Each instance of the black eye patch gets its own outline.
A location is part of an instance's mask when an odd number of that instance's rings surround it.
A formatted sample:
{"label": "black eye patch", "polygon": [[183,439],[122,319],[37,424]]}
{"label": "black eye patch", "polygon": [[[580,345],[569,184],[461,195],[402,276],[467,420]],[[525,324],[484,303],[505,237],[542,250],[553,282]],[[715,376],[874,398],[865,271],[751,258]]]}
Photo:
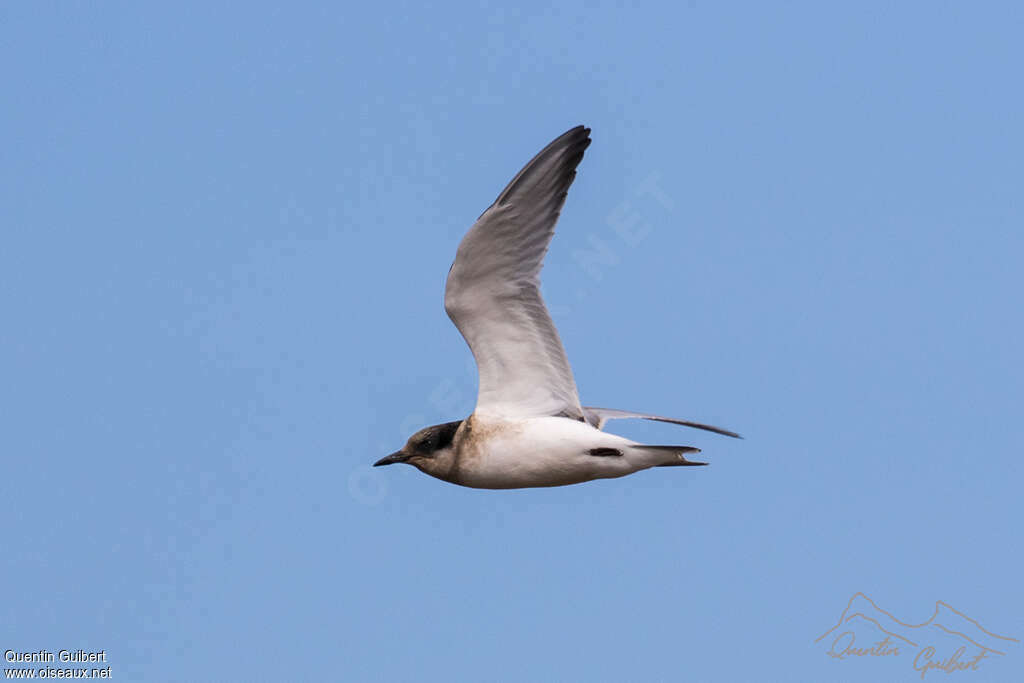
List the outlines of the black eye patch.
{"label": "black eye patch", "polygon": [[452,445],[454,438],[462,421],[456,421],[431,427],[427,429],[423,430],[423,435],[412,444],[419,453],[432,453],[448,447]]}

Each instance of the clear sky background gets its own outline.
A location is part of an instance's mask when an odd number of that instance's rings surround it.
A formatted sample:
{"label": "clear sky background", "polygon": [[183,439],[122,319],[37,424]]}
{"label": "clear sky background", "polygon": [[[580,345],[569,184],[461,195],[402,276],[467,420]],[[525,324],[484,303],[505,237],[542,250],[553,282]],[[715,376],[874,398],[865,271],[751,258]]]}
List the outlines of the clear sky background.
{"label": "clear sky background", "polygon": [[[4,497],[0,649],[105,649],[116,681],[545,680],[840,681],[921,680],[904,660],[832,660],[817,642],[858,590],[907,623],[925,621],[941,599],[996,633],[1024,639],[1021,538],[1024,375],[1021,352],[1024,13],[1018,3],[727,4],[698,1],[636,7],[611,3],[452,5],[7,2],[0,12],[0,226],[0,415]],[[650,442],[696,444],[712,467],[659,470],[566,488],[497,492],[457,488],[404,467],[369,468],[421,426],[466,417],[476,400],[473,358],[441,308],[444,280],[460,238],[519,168],[551,139],[579,122],[594,129],[544,269],[544,292],[569,354],[584,403],[702,420],[744,433],[743,442],[667,425],[616,423],[615,431]],[[948,680],[1021,681],[1022,644]]]}

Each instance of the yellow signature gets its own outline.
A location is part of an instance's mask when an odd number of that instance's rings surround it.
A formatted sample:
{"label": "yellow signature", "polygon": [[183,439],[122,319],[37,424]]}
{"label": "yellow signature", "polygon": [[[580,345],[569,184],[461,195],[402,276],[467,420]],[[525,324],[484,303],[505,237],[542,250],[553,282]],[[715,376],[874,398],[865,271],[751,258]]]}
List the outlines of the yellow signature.
{"label": "yellow signature", "polygon": [[[849,630],[837,636],[826,654],[838,659],[842,659],[848,656],[898,656],[900,651],[898,646],[890,647],[890,639],[889,635],[869,648],[854,648],[855,634]],[[841,649],[836,648],[841,645]]]}
{"label": "yellow signature", "polygon": [[[958,661],[963,655],[966,649],[964,645],[960,647],[944,661],[940,662],[931,661],[936,649],[930,645],[921,650],[915,658],[913,665],[914,669],[920,671],[922,680],[928,671],[934,669],[950,673],[957,671],[970,669],[977,670],[979,662],[984,659],[989,651],[987,648],[982,647],[981,652],[969,661],[962,662]],[[923,655],[924,661],[918,665]]]}
{"label": "yellow signature", "polygon": [[[880,607],[864,593],[857,592],[851,597],[838,622],[814,641],[819,642],[827,636],[834,635],[826,655],[841,660],[850,657],[897,657],[910,648],[918,650],[913,662],[914,670],[919,671],[923,680],[928,671],[941,671],[947,673],[978,670],[980,663],[991,655],[1005,655],[1002,651],[981,644],[962,631],[972,631],[978,639],[994,644],[1000,641],[1019,643],[1017,639],[997,634],[987,630],[976,621],[942,601],[937,601],[932,615],[925,623],[909,624],[901,621]],[[977,648],[977,655],[967,656],[967,645],[962,645],[944,659],[936,655],[936,647],[926,642],[931,631],[927,627],[939,630]],[[854,630],[840,628],[852,623],[871,624],[867,628],[876,629],[885,636],[867,646],[858,646]],[[939,622],[940,617],[948,626]],[[859,597],[862,601],[854,606]],[[920,645],[916,640],[926,641]]]}

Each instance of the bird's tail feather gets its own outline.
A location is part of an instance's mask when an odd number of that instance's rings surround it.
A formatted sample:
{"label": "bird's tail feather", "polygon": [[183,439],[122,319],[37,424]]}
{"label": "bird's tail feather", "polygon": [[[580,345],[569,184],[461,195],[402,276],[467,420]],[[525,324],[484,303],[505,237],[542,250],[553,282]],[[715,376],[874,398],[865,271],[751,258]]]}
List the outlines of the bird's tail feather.
{"label": "bird's tail feather", "polygon": [[699,448],[689,446],[636,444],[631,447],[637,449],[651,453],[663,454],[665,460],[654,465],[659,467],[670,466],[701,466],[708,465],[708,463],[696,461],[687,460],[685,456],[689,454],[702,452]]}

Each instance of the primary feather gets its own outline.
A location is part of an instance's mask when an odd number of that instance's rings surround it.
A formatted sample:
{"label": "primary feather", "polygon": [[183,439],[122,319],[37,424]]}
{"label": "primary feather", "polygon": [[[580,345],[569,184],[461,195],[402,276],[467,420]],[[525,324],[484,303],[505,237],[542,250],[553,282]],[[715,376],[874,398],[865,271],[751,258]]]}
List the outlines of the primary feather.
{"label": "primary feather", "polygon": [[515,177],[474,224],[460,244],[446,283],[445,310],[469,345],[478,366],[480,381],[476,413],[509,417],[529,417],[559,415],[584,420],[572,371],[558,334],[540,294],[540,270],[576,168],[590,142],[588,127],[578,126],[561,135],[535,156]]}

